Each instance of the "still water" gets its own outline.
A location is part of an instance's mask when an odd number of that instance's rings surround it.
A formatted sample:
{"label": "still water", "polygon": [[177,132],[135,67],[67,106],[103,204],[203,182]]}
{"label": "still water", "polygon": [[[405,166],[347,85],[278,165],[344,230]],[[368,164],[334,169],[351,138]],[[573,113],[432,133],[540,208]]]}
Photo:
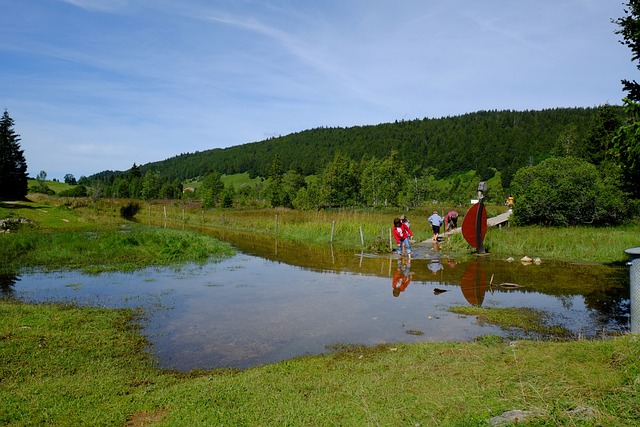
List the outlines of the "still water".
{"label": "still water", "polygon": [[72,272],[23,274],[3,287],[5,293],[26,302],[63,301],[95,306],[143,308],[145,315],[141,326],[150,343],[150,350],[160,367],[183,371],[227,367],[244,368],[305,355],[325,353],[330,345],[349,343],[372,345],[384,343],[430,341],[466,341],[489,333],[518,338],[518,331],[507,331],[481,322],[473,316],[461,316],[448,311],[451,306],[478,305],[484,307],[532,307],[550,313],[550,323],[564,326],[577,336],[590,337],[613,333],[623,333],[629,330],[629,288],[628,269],[593,265],[580,265],[542,261],[540,265],[509,262],[489,256],[461,261],[448,258],[430,245],[417,245],[416,255],[409,265],[400,263],[394,257],[339,251],[329,246],[319,249],[227,232],[218,232],[216,236],[233,244],[239,251],[238,255],[220,262],[186,266],[179,269],[150,268],[134,273],[114,273],[88,275]]}

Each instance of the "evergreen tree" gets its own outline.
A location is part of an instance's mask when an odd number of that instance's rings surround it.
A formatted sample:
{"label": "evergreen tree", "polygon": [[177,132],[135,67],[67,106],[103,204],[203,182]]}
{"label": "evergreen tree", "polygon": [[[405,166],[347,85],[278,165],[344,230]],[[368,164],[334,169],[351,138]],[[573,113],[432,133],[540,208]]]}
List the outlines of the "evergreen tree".
{"label": "evergreen tree", "polygon": [[224,185],[221,179],[221,174],[217,172],[211,172],[205,176],[205,177],[200,188],[198,189],[198,193],[201,199],[203,208],[214,208],[220,195],[224,189]]}
{"label": "evergreen tree", "polygon": [[[619,42],[632,50],[632,61],[636,62],[636,66],[640,71],[640,0],[629,0],[624,11],[626,16],[611,21],[620,27],[615,33],[622,36],[623,40]],[[635,80],[631,81],[625,79],[621,81],[624,89],[628,94],[627,98],[634,102],[640,102],[640,85]]]}
{"label": "evergreen tree", "polygon": [[597,111],[592,120],[591,126],[586,136],[584,147],[584,158],[594,165],[598,165],[604,161],[610,159],[611,151],[613,144],[613,139],[622,124],[622,118],[619,109],[614,108],[607,103]]}
{"label": "evergreen tree", "polygon": [[20,136],[13,131],[14,121],[9,115],[6,109],[0,121],[0,199],[9,200],[23,199],[26,195],[28,191],[28,187],[27,166],[23,150],[19,147]]}
{"label": "evergreen tree", "polygon": [[346,155],[337,152],[332,162],[325,168],[322,179],[322,198],[324,206],[333,207],[339,207],[354,206],[358,199],[360,188],[359,173],[357,165]]}
{"label": "evergreen tree", "polygon": [[[640,198],[640,190],[637,184],[640,178],[640,84],[635,81],[622,80],[623,88],[627,92],[627,96],[624,100],[627,119],[614,138],[611,153],[621,166],[623,173],[624,186],[636,199]],[[624,11],[627,16],[611,21],[621,28],[615,32],[623,37],[621,43],[629,47],[632,52],[632,61],[636,63],[636,67],[640,70],[640,0],[629,0]]]}
{"label": "evergreen tree", "polygon": [[267,196],[271,205],[275,207],[280,206],[285,206],[291,202],[285,197],[285,191],[283,187],[283,180],[284,174],[282,162],[279,155],[276,153],[269,170],[268,179]]}

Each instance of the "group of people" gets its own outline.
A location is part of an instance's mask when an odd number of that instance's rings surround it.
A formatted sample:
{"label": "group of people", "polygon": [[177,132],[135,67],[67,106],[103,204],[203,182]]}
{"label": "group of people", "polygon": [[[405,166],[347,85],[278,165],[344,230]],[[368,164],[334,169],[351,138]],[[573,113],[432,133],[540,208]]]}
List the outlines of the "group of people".
{"label": "group of people", "polygon": [[[410,224],[405,214],[403,214],[398,218],[394,218],[393,223],[393,235],[396,241],[398,249],[397,252],[399,257],[401,257],[403,253],[403,247],[406,252],[407,257],[411,260],[411,243],[413,240],[413,234],[410,228]],[[428,219],[428,220],[432,227],[433,236],[432,239],[434,242],[438,242],[440,233],[440,229],[443,223],[445,224],[445,231],[457,228],[458,213],[453,209],[448,212],[444,219],[439,215],[436,209]]]}

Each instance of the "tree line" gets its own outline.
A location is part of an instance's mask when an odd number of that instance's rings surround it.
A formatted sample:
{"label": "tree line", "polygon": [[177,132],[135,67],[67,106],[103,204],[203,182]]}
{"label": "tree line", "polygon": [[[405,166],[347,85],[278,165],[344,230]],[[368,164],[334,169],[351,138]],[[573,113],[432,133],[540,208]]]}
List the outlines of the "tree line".
{"label": "tree line", "polygon": [[[183,154],[161,161],[139,166],[143,174],[150,170],[160,171],[164,178],[182,180],[203,176],[212,170],[227,175],[247,172],[252,177],[266,177],[277,154],[285,170],[295,170],[305,176],[320,174],[336,154],[344,154],[358,163],[367,157],[385,158],[394,150],[410,174],[417,174],[428,168],[439,179],[475,169],[482,179],[488,179],[497,171],[501,172],[504,183],[508,188],[510,179],[519,168],[539,162],[559,151],[570,150],[578,154],[589,149],[582,145],[595,117],[602,108],[607,108],[620,118],[623,109],[618,106],[587,108],[561,108],[536,111],[483,111],[452,117],[420,119],[346,128],[318,128],[233,147]],[[91,181],[126,174],[118,171],[104,171],[88,177]]]}

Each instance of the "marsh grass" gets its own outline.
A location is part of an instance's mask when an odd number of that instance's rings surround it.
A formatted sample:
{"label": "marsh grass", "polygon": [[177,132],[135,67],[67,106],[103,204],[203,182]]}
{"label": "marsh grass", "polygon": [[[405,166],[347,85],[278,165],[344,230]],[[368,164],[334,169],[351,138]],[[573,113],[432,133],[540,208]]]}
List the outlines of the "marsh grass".
{"label": "marsh grass", "polygon": [[22,269],[35,268],[47,270],[80,269],[92,273],[104,271],[131,271],[151,265],[172,265],[190,262],[204,262],[214,258],[222,258],[234,254],[231,246],[210,237],[193,232],[152,227],[125,221],[112,215],[106,216],[107,220],[102,220],[98,217],[84,216],[81,211],[70,209],[65,206],[52,206],[37,204],[5,204],[0,209],[0,215],[7,217],[23,217],[29,219],[29,224],[14,232],[3,234],[0,248],[1,272],[14,273]]}
{"label": "marsh grass", "polygon": [[[543,259],[568,260],[584,262],[611,264],[618,264],[626,262],[628,258],[624,251],[629,248],[640,246],[640,222],[635,222],[613,227],[544,227],[538,226],[490,228],[487,232],[484,243],[485,249],[491,254],[505,258],[510,257],[517,259],[527,256],[531,258],[539,257]],[[446,242],[441,245],[443,249],[454,253],[465,254],[475,253],[475,249],[469,246],[460,233],[449,237]]]}
{"label": "marsh grass", "polygon": [[[283,238],[311,244],[325,244],[330,242],[336,245],[357,249],[372,248],[382,251],[389,251],[396,243],[389,244],[392,220],[403,212],[398,209],[314,211],[310,212],[286,209],[200,210],[196,207],[173,206],[165,205],[167,210],[166,220],[174,224],[196,224],[214,228],[228,228],[234,230],[279,236]],[[623,250],[640,245],[640,222],[635,221],[617,227],[552,227],[530,226],[524,227],[508,226],[488,229],[484,244],[486,250],[493,255],[518,258],[525,256],[561,260],[575,260],[598,263],[624,263],[628,259]],[[428,241],[431,236],[431,227],[427,220],[435,208],[440,212],[447,212],[452,207],[431,205],[419,208],[407,212],[416,241]],[[464,239],[460,233],[454,233],[440,245],[441,249],[454,255],[463,256],[474,254],[475,250]],[[165,220],[163,206],[152,206],[151,212],[142,210],[138,218],[143,221],[145,216],[156,219],[161,216]],[[503,212],[506,208],[500,206],[488,207],[488,215],[493,216]],[[457,207],[462,216],[465,210]]]}
{"label": "marsh grass", "polygon": [[[332,354],[295,359],[244,370],[195,371],[183,375],[156,369],[144,350],[146,344],[131,325],[136,315],[130,311],[48,305],[27,305],[0,300],[0,362],[0,424],[16,426],[39,425],[61,426],[144,425],[144,419],[154,420],[159,425],[186,426],[233,425],[338,425],[485,426],[488,418],[516,408],[539,414],[521,425],[633,425],[640,416],[640,396],[637,381],[640,370],[640,346],[634,336],[598,341],[548,342],[519,341],[510,343],[491,335],[472,343],[385,344],[373,347],[356,345],[335,346]],[[587,408],[583,420],[579,408]]]}
{"label": "marsh grass", "polygon": [[456,306],[449,310],[455,313],[477,317],[479,323],[489,323],[498,325],[505,330],[510,330],[517,329],[519,334],[525,333],[527,337],[537,339],[541,338],[546,340],[553,339],[567,339],[574,338],[572,333],[565,328],[558,325],[550,324],[549,314],[543,311],[525,307],[513,308],[486,308],[474,306]]}
{"label": "marsh grass", "polygon": [[0,256],[4,257],[3,267],[10,271],[16,271],[21,268],[39,268],[47,270],[72,269],[84,269],[88,272],[96,273],[102,271],[130,271],[152,265],[167,265],[191,262],[203,262],[215,257],[228,257],[234,252],[229,245],[206,236],[190,232],[167,229],[152,228],[130,223],[126,228],[114,230],[102,229],[98,232],[78,232],[68,231],[57,233],[40,233],[34,232],[16,233],[4,236]]}
{"label": "marsh grass", "polygon": [[[280,208],[254,209],[215,209],[203,211],[196,207],[165,204],[157,204],[148,209],[143,208],[137,217],[141,222],[146,219],[167,221],[168,223],[198,225],[215,228],[227,228],[233,230],[269,235],[276,235],[283,238],[311,244],[321,244],[332,243],[339,246],[356,248],[369,247],[377,240],[385,241],[384,249],[388,249],[393,218],[401,215],[402,210],[398,208],[362,209],[348,209],[317,211],[303,211]],[[421,241],[431,237],[431,228],[427,220],[433,208],[427,207],[406,212],[411,222],[411,227],[416,240]]]}

